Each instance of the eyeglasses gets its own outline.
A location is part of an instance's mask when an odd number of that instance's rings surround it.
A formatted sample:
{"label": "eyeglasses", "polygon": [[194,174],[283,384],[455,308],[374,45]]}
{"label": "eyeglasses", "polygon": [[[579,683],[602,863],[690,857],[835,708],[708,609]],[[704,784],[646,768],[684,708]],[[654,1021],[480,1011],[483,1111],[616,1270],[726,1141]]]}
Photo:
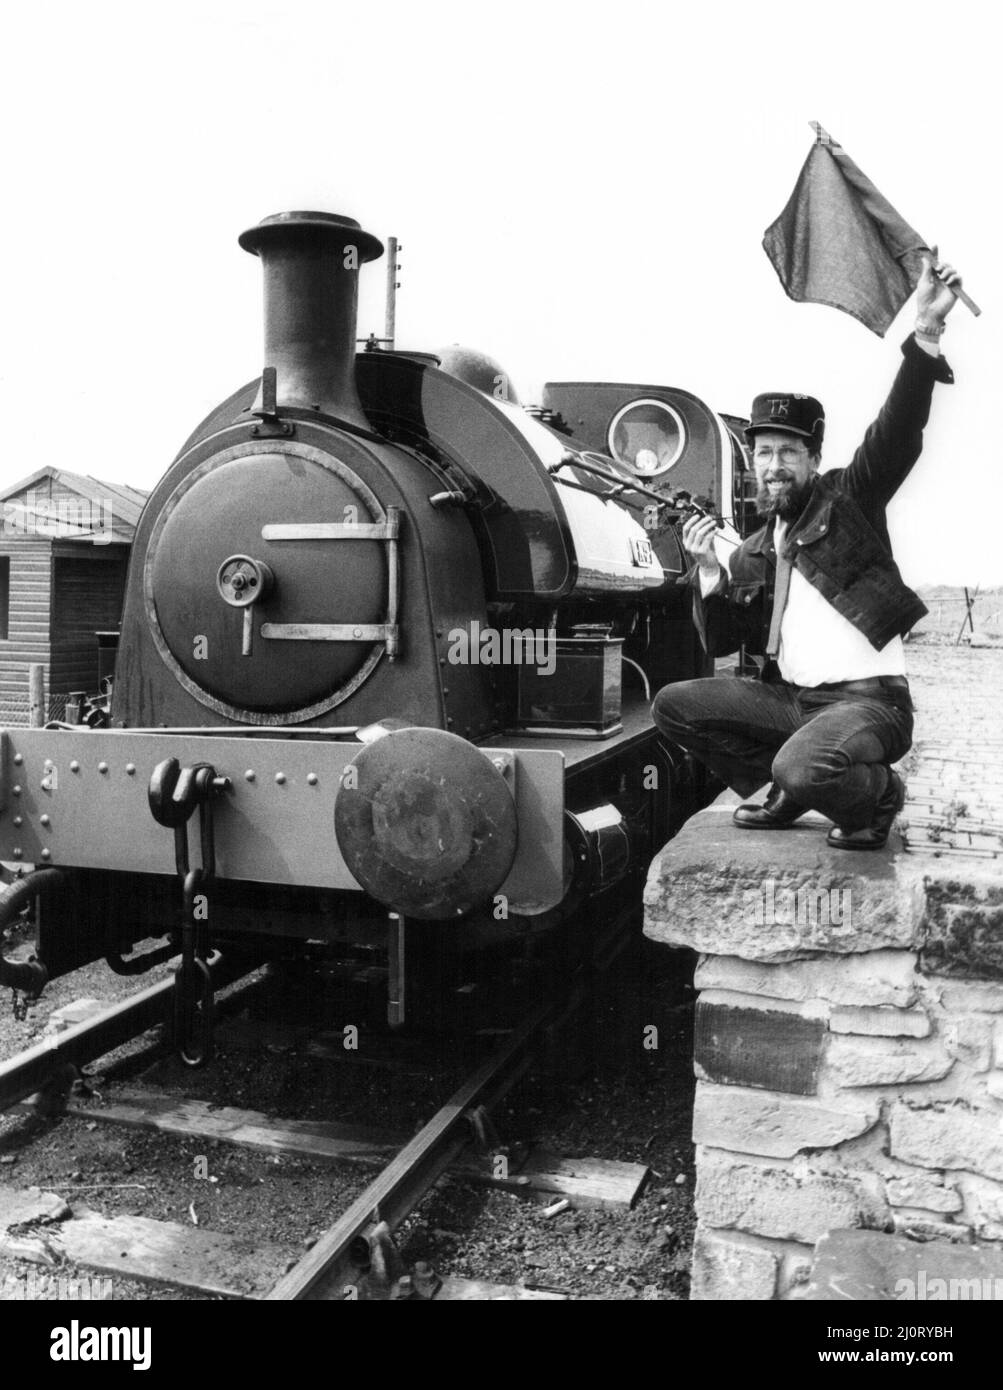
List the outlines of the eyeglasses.
{"label": "eyeglasses", "polygon": [[757,464],[767,464],[776,457],[782,464],[791,465],[808,456],[808,451],[803,445],[787,444],[776,446],[769,446],[764,444],[756,446],[753,452],[753,461]]}

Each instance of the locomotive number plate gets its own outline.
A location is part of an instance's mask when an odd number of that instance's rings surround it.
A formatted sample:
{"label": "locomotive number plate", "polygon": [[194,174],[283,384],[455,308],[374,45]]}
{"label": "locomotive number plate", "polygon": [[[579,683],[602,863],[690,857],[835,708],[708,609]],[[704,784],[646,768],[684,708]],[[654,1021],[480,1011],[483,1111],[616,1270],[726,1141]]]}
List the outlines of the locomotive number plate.
{"label": "locomotive number plate", "polygon": [[645,538],[631,537],[630,542],[633,561],[636,566],[648,568],[654,564],[654,557],[650,541]]}

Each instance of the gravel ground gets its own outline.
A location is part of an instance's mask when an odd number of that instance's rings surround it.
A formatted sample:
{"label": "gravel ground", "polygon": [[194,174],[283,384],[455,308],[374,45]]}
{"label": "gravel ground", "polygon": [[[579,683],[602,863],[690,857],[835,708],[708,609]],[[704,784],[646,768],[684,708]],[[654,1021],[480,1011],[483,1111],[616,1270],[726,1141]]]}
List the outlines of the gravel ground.
{"label": "gravel ground", "polygon": [[[690,1124],[692,1097],[690,960],[640,941],[606,984],[592,1017],[568,1043],[576,1075],[532,1075],[521,1083],[496,1121],[503,1143],[538,1143],[558,1156],[608,1158],[648,1165],[654,1174],[632,1211],[572,1210],[548,1219],[540,1202],[445,1177],[398,1234],[405,1261],[429,1260],[439,1273],[562,1291],[577,1299],[686,1299],[693,1223]],[[374,1174],[357,1166],[323,1164],[69,1116],[18,1112],[0,1117],[0,1185],[53,1190],[74,1207],[186,1223],[195,1215],[200,1227],[280,1246],[288,1264],[300,1256]],[[473,1065],[471,1046],[449,1038],[443,1047],[424,1038],[389,1039],[362,1031],[358,1058],[337,1061],[305,1055],[299,1040],[306,1031],[342,1017],[331,984],[314,972],[260,972],[233,1026],[220,1026],[218,1056],[209,1069],[191,1073],[159,1050],[155,1032],[86,1068],[84,1099],[96,1109],[128,1084],[264,1112],[273,1118],[347,1120],[411,1133],[431,1117]],[[0,1057],[10,1057],[41,1037],[53,1011],[81,997],[108,1003],[140,987],[95,965],[51,984],[26,1022],[15,1021],[5,999],[0,1017]],[[190,1292],[115,1278],[115,1299],[200,1299]],[[30,1272],[25,1262],[0,1258],[0,1281]],[[207,1151],[213,1183],[195,1177],[195,1158]],[[657,1027],[657,1049],[644,1048],[645,1027]],[[375,1053],[398,1059],[393,1066],[366,1062]],[[88,1272],[62,1266],[57,1273],[74,1279]]]}

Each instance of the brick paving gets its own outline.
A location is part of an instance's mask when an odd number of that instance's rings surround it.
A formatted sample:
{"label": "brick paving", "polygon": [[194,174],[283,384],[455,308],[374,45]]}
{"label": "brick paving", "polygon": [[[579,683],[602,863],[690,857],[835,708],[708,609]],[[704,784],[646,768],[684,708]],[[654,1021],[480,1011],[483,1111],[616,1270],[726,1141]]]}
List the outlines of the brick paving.
{"label": "brick paving", "polygon": [[901,768],[907,776],[907,801],[899,823],[907,853],[946,860],[986,872],[1003,858],[1003,647],[971,648],[966,645],[956,646],[931,638],[911,641],[906,647],[908,670],[916,711],[914,745]]}

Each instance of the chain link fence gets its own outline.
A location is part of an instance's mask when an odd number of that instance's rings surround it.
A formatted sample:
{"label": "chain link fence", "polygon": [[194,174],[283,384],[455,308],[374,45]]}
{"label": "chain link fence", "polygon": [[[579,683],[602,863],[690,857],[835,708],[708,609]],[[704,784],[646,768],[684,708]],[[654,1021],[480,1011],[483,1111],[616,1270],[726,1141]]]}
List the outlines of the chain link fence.
{"label": "chain link fence", "polygon": [[[0,697],[0,727],[27,727],[30,723],[29,712],[30,706],[28,691],[21,695],[6,694]],[[46,703],[46,721],[65,719],[68,697],[65,693],[48,696]]]}

